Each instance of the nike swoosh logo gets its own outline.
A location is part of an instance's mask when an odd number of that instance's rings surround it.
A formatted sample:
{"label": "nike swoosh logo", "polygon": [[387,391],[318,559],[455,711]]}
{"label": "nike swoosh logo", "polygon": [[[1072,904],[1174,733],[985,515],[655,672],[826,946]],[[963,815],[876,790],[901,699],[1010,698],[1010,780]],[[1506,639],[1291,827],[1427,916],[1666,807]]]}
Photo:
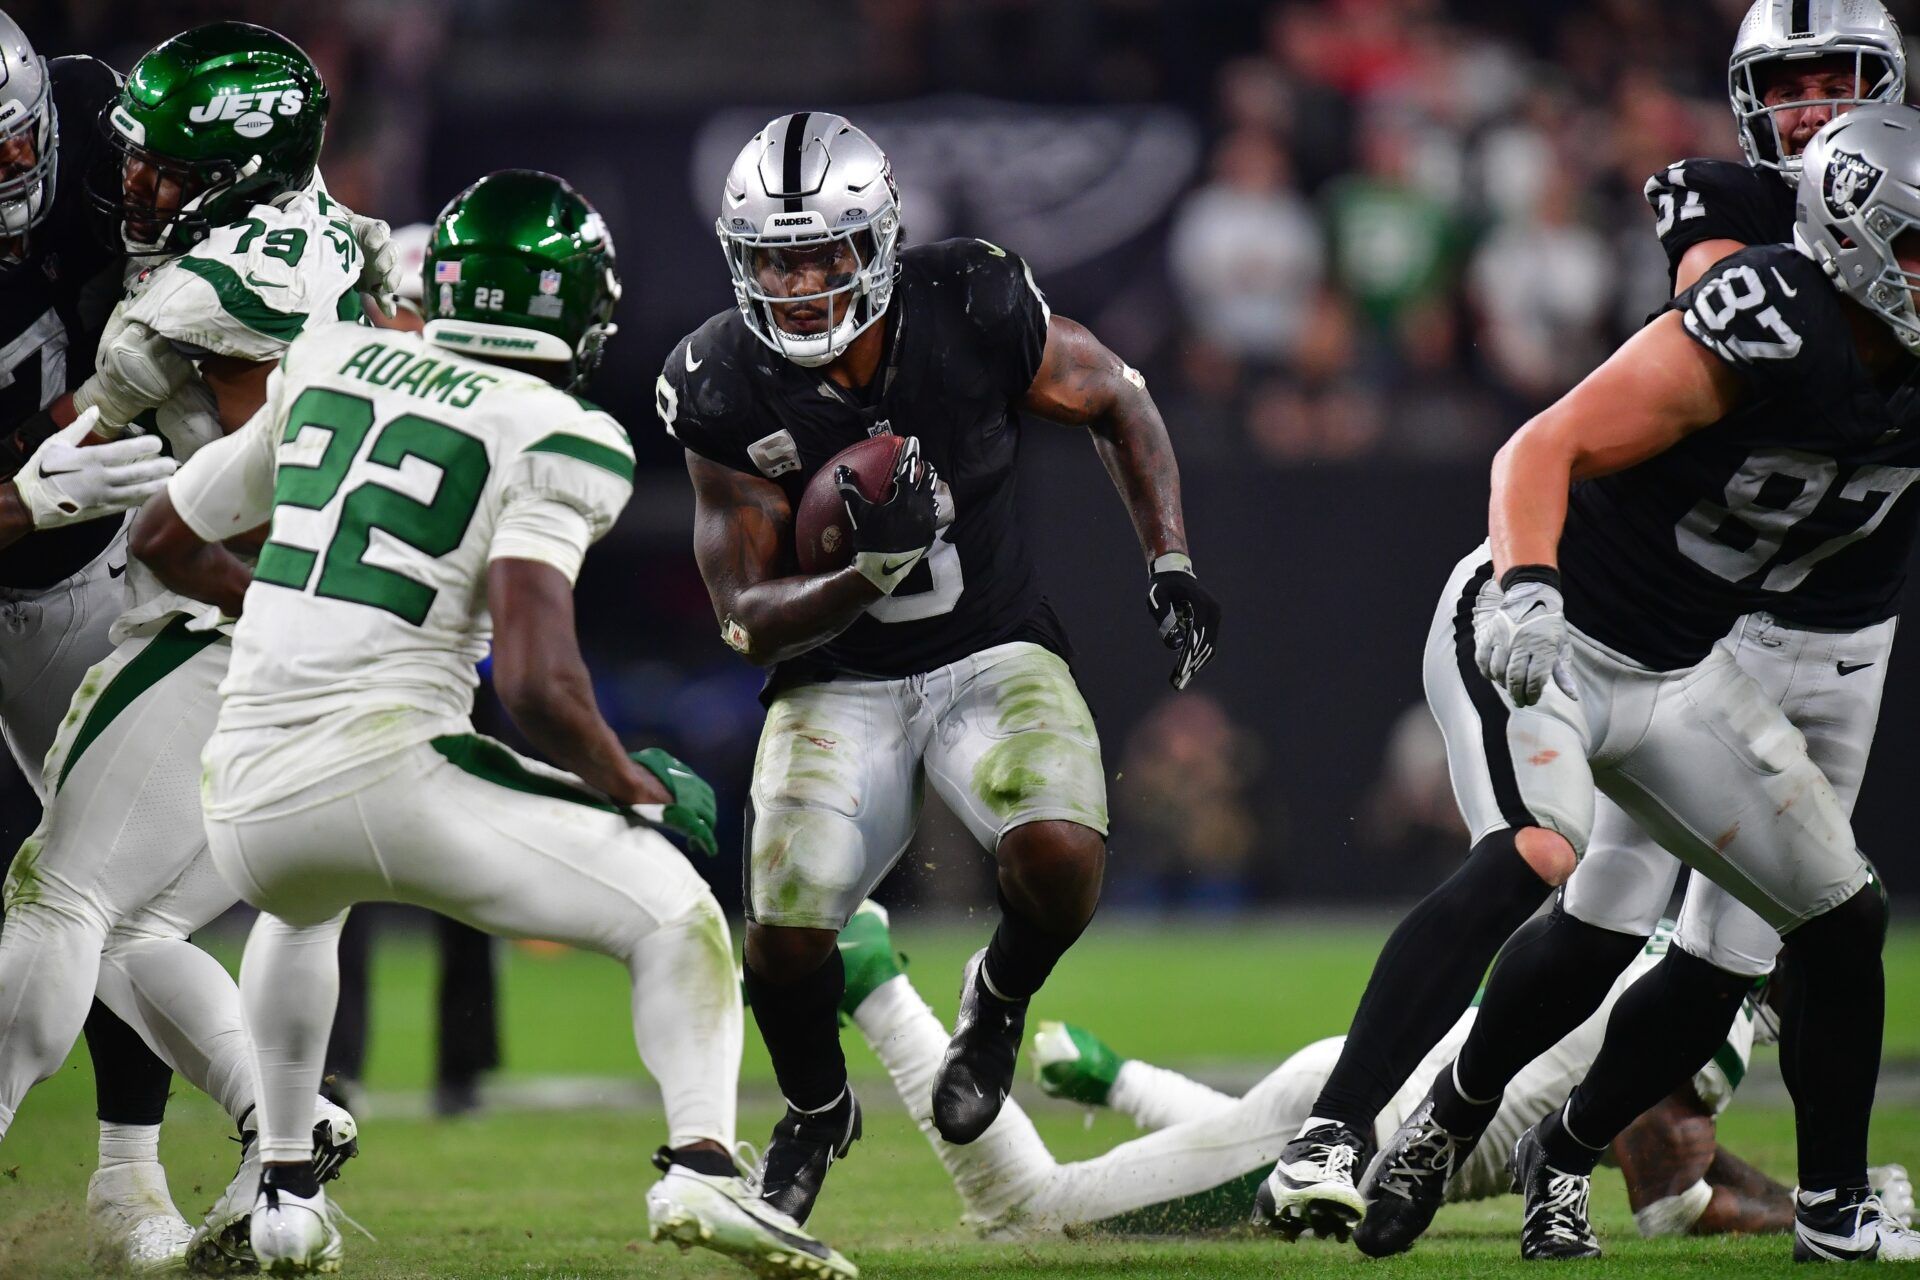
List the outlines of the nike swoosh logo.
{"label": "nike swoosh logo", "polygon": [[1526,617],[1531,615],[1531,613],[1544,608],[1544,602],[1540,601],[1535,601],[1522,617]]}
{"label": "nike swoosh logo", "polygon": [[1873,662],[1850,664],[1844,661],[1836,661],[1836,668],[1837,674],[1843,677],[1872,666]]}
{"label": "nike swoosh logo", "polygon": [[282,289],[287,288],[285,284],[261,280],[260,281],[250,270],[244,278],[247,284],[257,287],[264,288],[268,287]]}
{"label": "nike swoosh logo", "polygon": [[123,575],[128,565],[124,562],[118,565],[110,565],[108,570],[110,578],[117,578]]}
{"label": "nike swoosh logo", "polygon": [[1796,297],[1798,291],[1789,286],[1779,272],[1777,268],[1770,268],[1781,289],[1789,298]]}
{"label": "nike swoosh logo", "polygon": [[696,372],[705,361],[695,359],[690,344],[685,351],[685,366],[688,373]]}
{"label": "nike swoosh logo", "polygon": [[882,562],[881,571],[884,575],[889,575],[915,562],[919,557],[911,556],[899,560]]}

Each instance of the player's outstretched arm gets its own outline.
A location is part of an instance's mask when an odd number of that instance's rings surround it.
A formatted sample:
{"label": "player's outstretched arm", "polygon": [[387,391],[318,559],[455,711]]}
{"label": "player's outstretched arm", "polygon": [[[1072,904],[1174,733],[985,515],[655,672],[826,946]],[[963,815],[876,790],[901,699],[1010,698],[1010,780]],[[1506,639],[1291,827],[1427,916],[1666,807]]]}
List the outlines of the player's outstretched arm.
{"label": "player's outstretched arm", "polygon": [[487,572],[489,606],[494,625],[492,673],[495,690],[517,727],[542,754],[623,805],[671,804],[675,798],[651,771],[632,760],[597,708],[590,676],[578,647],[571,582],[558,568],[540,561],[500,557],[492,561]]}
{"label": "player's outstretched arm", "polygon": [[31,532],[118,514],[140,505],[162,489],[176,464],[160,455],[160,442],[151,438],[117,441],[91,448],[81,445],[99,416],[91,412],[39,441],[21,467],[0,486],[0,547],[13,543]]}
{"label": "player's outstretched arm", "polygon": [[846,630],[881,594],[879,587],[852,565],[827,574],[801,575],[791,573],[792,510],[779,486],[687,451],[687,466],[696,494],[695,554],[725,641],[757,665],[769,665],[806,652]]}
{"label": "player's outstretched arm", "polygon": [[1062,316],[1051,316],[1040,367],[1021,407],[1055,421],[1089,428],[1102,461],[1126,505],[1150,571],[1149,607],[1166,644],[1181,653],[1170,682],[1181,689],[1213,655],[1220,627],[1220,606],[1194,576],[1184,525],[1178,467],[1166,426],[1141,377],[1083,326]]}
{"label": "player's outstretched arm", "polygon": [[1571,482],[1621,471],[1669,449],[1686,436],[1721,419],[1741,402],[1742,386],[1733,369],[1683,332],[1681,313],[1672,310],[1646,326],[1569,393],[1528,422],[1501,448],[1493,463],[1489,524],[1496,576],[1518,566],[1556,566]]}

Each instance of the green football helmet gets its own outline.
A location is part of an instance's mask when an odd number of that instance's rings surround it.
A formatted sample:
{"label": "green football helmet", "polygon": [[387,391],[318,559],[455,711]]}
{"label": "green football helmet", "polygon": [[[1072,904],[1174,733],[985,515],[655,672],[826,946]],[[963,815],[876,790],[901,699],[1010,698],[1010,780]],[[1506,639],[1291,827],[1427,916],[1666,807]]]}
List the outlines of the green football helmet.
{"label": "green football helmet", "polygon": [[291,40],[260,26],[230,20],[199,27],[165,41],[137,61],[118,96],[102,112],[97,125],[102,141],[88,179],[89,195],[109,246],[132,255],[178,254],[204,239],[212,229],[240,220],[248,208],[311,184],[322,145],[329,102],[325,84],[310,58]]}
{"label": "green football helmet", "polygon": [[479,180],[451,200],[435,221],[422,270],[427,340],[484,358],[568,363],[569,390],[581,387],[599,363],[605,342],[617,329],[610,321],[621,292],[612,240],[600,215],[586,199],[561,177],[533,170],[501,170]]}

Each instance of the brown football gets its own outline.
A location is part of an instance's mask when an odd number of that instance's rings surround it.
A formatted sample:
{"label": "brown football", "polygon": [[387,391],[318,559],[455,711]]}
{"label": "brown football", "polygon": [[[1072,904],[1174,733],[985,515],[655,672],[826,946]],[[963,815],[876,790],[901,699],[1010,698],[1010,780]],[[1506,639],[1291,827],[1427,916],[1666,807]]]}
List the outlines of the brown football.
{"label": "brown football", "polygon": [[845,505],[835,485],[835,472],[842,464],[851,469],[858,491],[872,503],[886,500],[898,453],[905,443],[905,438],[887,433],[861,441],[832,456],[809,480],[795,518],[796,555],[802,572],[809,574],[826,573],[842,568],[852,561],[853,549]]}

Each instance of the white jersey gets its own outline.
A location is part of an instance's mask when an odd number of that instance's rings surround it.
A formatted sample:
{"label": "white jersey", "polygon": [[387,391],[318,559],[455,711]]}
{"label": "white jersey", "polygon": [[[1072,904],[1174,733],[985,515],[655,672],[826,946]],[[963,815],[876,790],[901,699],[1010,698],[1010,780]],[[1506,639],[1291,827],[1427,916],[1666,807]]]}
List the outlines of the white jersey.
{"label": "white jersey", "polygon": [[625,431],[607,414],[529,375],[461,357],[414,334],[337,324],[307,331],[286,350],[261,412],[240,431],[205,448],[170,481],[170,498],[183,520],[209,542],[272,521],[246,598],[217,728],[206,754],[205,810],[209,818],[235,817],[337,773],[438,736],[468,731],[476,664],[488,651],[487,567],[496,557],[542,560],[574,579],[588,546],[609,530],[630,496],[635,457]]}
{"label": "white jersey", "polygon": [[[1622,994],[1664,958],[1675,926],[1673,920],[1662,920],[1641,952],[1615,982],[1601,1006],[1575,1030],[1521,1070],[1508,1087],[1495,1120],[1449,1184],[1447,1198],[1453,1202],[1504,1194],[1511,1188],[1505,1166],[1519,1137],[1536,1120],[1561,1106],[1595,1062],[1612,1008]],[[1693,1078],[1694,1091],[1715,1116],[1727,1106],[1745,1074],[1755,1039],[1755,1004],[1751,999],[1743,1002],[1719,1051]],[[1379,1117],[1376,1134],[1383,1143],[1423,1100],[1438,1072],[1449,1067],[1470,1033],[1479,1009],[1469,1009],[1427,1056]]]}
{"label": "white jersey", "polygon": [[[364,263],[344,206],[328,195],[318,176],[308,188],[250,208],[242,220],[216,229],[190,250],[162,261],[132,259],[126,297],[119,305],[117,320],[142,323],[194,360],[212,354],[256,362],[277,362],[288,343],[311,326],[360,317],[362,303],[356,286]],[[176,612],[193,614],[195,630],[219,624],[218,610],[168,591],[137,559],[129,567],[127,584],[131,606],[115,624],[114,641],[155,630]],[[197,376],[156,410],[157,424],[182,462],[219,435],[214,397]]]}

